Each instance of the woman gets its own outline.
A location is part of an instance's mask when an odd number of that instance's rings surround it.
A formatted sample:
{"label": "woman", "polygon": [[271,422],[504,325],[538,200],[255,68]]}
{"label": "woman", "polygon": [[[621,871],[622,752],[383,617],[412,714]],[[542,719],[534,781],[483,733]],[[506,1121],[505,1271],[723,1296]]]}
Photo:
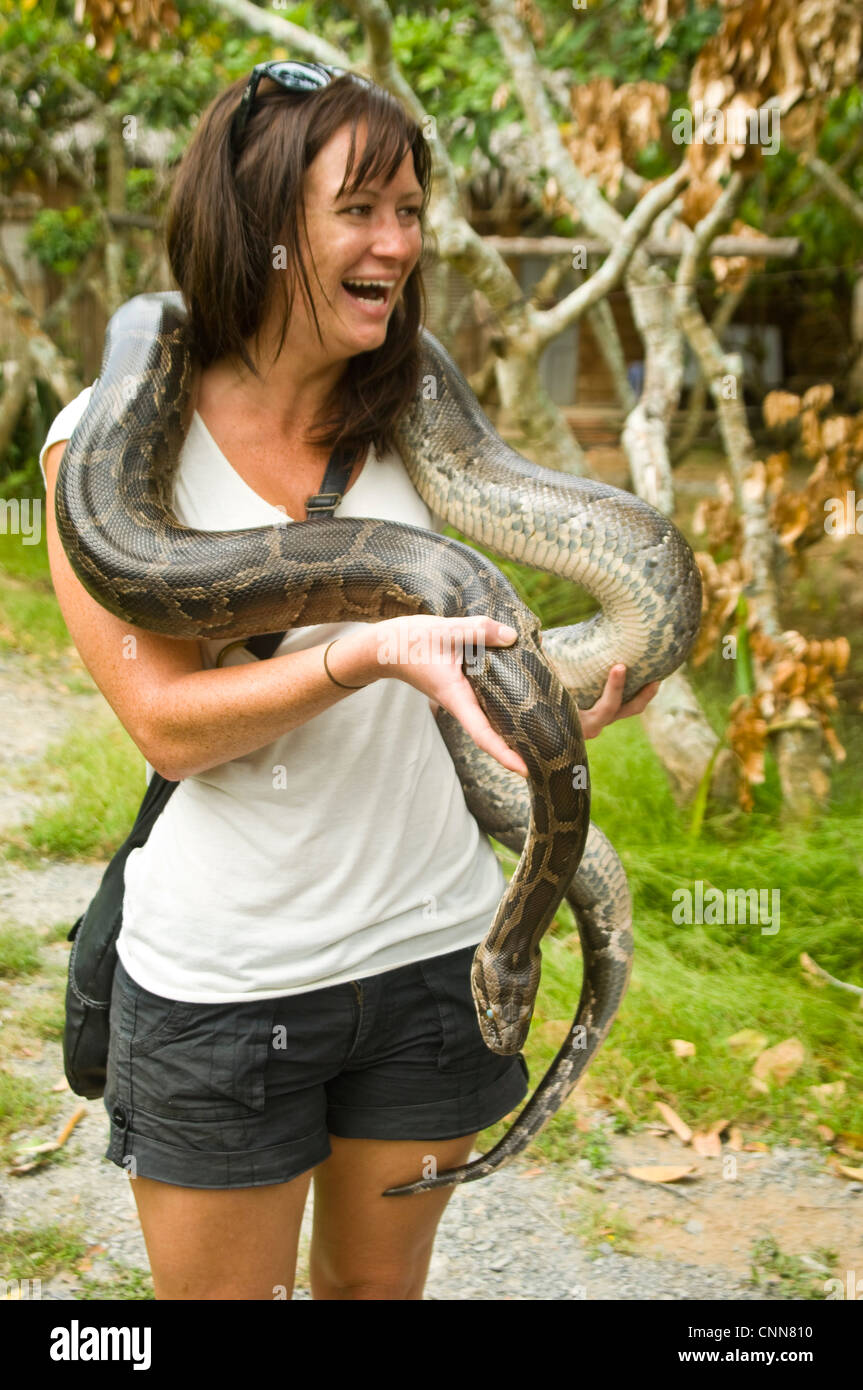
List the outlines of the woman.
{"label": "woman", "polygon": [[[177,640],[131,627],[96,604],[73,574],[54,528],[53,492],[62,450],[90,395],[86,390],[54,421],[44,450],[51,573],[68,628],[89,671],[151,766],[180,783],[145,844],[127,863],[105,1103],[112,1120],[108,1157],[129,1171],[159,1299],[266,1299],[291,1296],[301,1220],[312,1177],[316,1188],[310,1274],[315,1299],[421,1299],[437,1226],[452,1188],[386,1199],[384,1188],[466,1162],[479,1132],[515,1108],[528,1090],[524,1058],[492,1055],[481,1039],[470,990],[470,963],[506,885],[493,851],[471,815],[429,706],[444,705],[503,766],[526,774],[522,759],[491,729],[464,675],[459,641],[504,645],[513,636],[489,618],[339,623],[292,629],[273,658],[259,663],[239,643]],[[332,446],[346,441],[359,452],[337,516],[374,516],[436,529],[393,447],[393,425],[417,388],[424,213],[430,186],[429,155],[421,131],[390,95],[363,79],[308,64],[276,63],[225,90],[204,113],[175,179],[168,219],[168,255],[190,317],[198,364],[195,413],[175,477],[174,511],[185,524],[213,530],[290,523],[319,488]],[[429,637],[434,659],[379,664],[379,642],[404,625]],[[653,687],[621,709],[622,666],[584,722],[586,735],[648,703]]]}

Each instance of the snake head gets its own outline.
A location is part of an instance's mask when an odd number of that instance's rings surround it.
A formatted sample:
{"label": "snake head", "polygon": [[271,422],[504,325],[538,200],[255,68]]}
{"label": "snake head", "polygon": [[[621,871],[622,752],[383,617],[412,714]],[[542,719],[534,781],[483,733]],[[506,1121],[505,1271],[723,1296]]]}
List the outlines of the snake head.
{"label": "snake head", "polygon": [[483,1040],[490,1050],[500,1055],[514,1055],[521,1051],[527,1039],[540,977],[540,961],[529,963],[521,970],[493,971],[487,967],[482,954],[485,943],[481,943],[473,962],[471,973],[471,987],[478,1021]]}

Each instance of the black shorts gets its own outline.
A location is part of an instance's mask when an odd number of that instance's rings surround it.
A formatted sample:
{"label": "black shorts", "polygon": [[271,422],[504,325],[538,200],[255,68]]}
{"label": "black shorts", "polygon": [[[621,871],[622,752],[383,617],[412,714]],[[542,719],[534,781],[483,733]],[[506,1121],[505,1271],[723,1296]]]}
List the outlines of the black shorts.
{"label": "black shorts", "polygon": [[470,969],[476,946],[469,947],[332,987],[260,1001],[207,1004],[173,1001],[151,993],[132,980],[118,960],[110,1009],[111,1031],[105,1102],[112,1123],[107,1157],[133,1175],[194,1188],[239,1188],[287,1182],[324,1161],[331,1153],[330,1137],[406,1140],[443,1140],[481,1131],[509,1113],[527,1095],[529,1075],[522,1053],[507,1058],[491,1052],[482,1040],[470,987]]}

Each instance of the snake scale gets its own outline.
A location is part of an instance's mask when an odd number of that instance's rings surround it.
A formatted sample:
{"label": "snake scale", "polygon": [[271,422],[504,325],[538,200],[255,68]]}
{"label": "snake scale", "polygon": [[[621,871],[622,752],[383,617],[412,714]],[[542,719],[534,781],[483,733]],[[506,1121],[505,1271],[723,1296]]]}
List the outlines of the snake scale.
{"label": "snake scale", "polygon": [[441,708],[436,719],[479,827],[522,856],[472,964],[471,987],[482,1039],[497,1054],[516,1054],[527,1036],[540,977],[540,942],[564,896],[575,914],[583,956],[583,984],[573,1025],[546,1074],[500,1143],[473,1162],[386,1190],[391,1196],[480,1179],[519,1153],[567,1098],[604,1039],[627,987],[632,961],[631,904],[625,873],[610,843],[589,821],[590,779],[577,706],[595,702],[615,661],[627,664],[626,700],[645,684],[668,676],[686,659],[697,634],[701,609],[701,583],[690,547],[671,522],[636,496],[597,482],[539,467],[512,450],[497,434],[452,358],[428,331],[420,329],[421,388],[396,429],[396,443],[415,489],[433,512],[491,553],[564,577],[589,591],[602,611],[581,624],[545,631],[493,562],[466,544],[418,527],[371,518],[333,518],[231,531],[202,531],[181,525],[172,512],[172,480],[193,412],[194,350],[180,293],[140,294],[117,310],[108,324],[100,378],[63,455],[54,501],[58,533],[83,587],[108,611],[144,629],[182,639],[237,638],[337,620],[373,622],[402,615],[489,616],[519,632],[515,646],[481,650],[464,666],[479,703],[495,730],[522,756],[531,774],[526,781],[477,747],[458,721]]}

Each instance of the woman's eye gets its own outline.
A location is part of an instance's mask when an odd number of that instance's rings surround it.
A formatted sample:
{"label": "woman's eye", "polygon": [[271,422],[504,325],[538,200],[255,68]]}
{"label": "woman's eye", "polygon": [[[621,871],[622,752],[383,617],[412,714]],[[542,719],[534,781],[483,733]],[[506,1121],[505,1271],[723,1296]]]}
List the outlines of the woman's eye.
{"label": "woman's eye", "polygon": [[[374,210],[371,205],[356,205],[345,210],[350,213],[355,212],[366,212]],[[422,208],[418,207],[407,207],[401,210],[410,214],[415,217],[419,217]]]}

